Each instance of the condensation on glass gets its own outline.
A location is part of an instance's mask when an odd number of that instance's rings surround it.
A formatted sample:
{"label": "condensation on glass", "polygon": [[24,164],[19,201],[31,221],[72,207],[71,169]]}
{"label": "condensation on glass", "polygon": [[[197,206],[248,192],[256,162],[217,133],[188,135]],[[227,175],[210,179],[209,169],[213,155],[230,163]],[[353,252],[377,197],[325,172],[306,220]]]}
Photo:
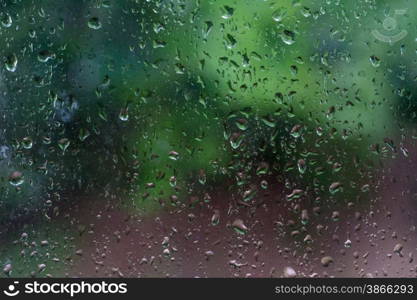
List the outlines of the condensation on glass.
{"label": "condensation on glass", "polygon": [[90,277],[415,277],[417,273],[416,254],[417,186],[413,166],[417,164],[417,98],[416,3],[404,1],[193,0],[79,1],[48,0],[38,1],[0,1],[0,263],[2,277]]}

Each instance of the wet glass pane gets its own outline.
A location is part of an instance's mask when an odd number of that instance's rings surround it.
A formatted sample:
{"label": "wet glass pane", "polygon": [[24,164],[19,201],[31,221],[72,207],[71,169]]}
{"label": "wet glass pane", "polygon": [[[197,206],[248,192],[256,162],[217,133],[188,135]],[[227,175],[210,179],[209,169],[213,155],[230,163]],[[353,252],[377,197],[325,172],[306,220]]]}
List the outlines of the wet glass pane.
{"label": "wet glass pane", "polygon": [[416,277],[417,184],[415,174],[417,142],[417,67],[416,20],[417,4],[411,1],[355,0],[351,1],[247,0],[125,0],[121,1],[1,0],[0,5],[0,258],[2,277],[406,277]]}

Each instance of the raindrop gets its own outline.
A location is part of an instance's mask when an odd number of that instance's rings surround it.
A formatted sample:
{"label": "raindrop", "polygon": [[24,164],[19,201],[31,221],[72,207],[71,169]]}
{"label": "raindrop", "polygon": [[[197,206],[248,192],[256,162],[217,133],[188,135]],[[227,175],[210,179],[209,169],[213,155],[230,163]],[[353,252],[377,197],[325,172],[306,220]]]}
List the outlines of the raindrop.
{"label": "raindrop", "polygon": [[224,6],[223,8],[223,12],[222,17],[224,19],[229,19],[233,16],[234,12],[234,9],[233,8],[228,6]]}
{"label": "raindrop", "polygon": [[79,136],[78,136],[80,141],[82,142],[86,140],[90,135],[90,132],[87,130],[83,128],[81,128],[79,132]]}
{"label": "raindrop", "polygon": [[204,170],[202,168],[199,172],[198,180],[201,185],[205,185],[207,180],[206,174]]}
{"label": "raindrop", "polygon": [[329,192],[332,194],[334,194],[342,190],[342,186],[343,187],[341,183],[339,182],[336,182],[332,183],[329,187]]}
{"label": "raindrop", "polygon": [[70,143],[69,139],[65,138],[63,138],[59,140],[58,143],[59,148],[64,152],[66,151],[70,144]]}
{"label": "raindrop", "polygon": [[293,126],[293,127],[290,132],[291,136],[294,136],[292,137],[297,138],[301,136],[302,125],[297,125]]}
{"label": "raindrop", "polygon": [[323,267],[327,267],[332,263],[334,262],[333,258],[330,256],[326,256],[321,259],[321,263]]}
{"label": "raindrop", "polygon": [[295,278],[297,275],[296,271],[291,267],[285,267],[283,273],[284,277],[287,278]]}
{"label": "raindrop", "polygon": [[399,243],[397,244],[396,244],[393,250],[393,252],[397,254],[401,257],[404,255],[402,255],[403,245]]}
{"label": "raindrop", "polygon": [[11,72],[15,72],[17,67],[18,61],[17,56],[14,54],[10,54],[6,59],[5,65],[6,69],[7,70]]}
{"label": "raindrop", "polygon": [[29,137],[25,137],[24,139],[23,137],[22,144],[23,148],[26,149],[31,149],[33,145],[33,140]]}
{"label": "raindrop", "polygon": [[287,30],[284,30],[281,34],[281,38],[284,43],[288,45],[293,45],[295,42],[295,33],[291,31]]}
{"label": "raindrop", "polygon": [[176,177],[175,176],[171,176],[169,180],[169,183],[171,187],[175,187],[177,183]]}
{"label": "raindrop", "polygon": [[55,54],[50,52],[46,50],[42,50],[44,51],[39,52],[38,57],[38,61],[45,63],[49,61],[50,60],[55,59],[56,55]]}
{"label": "raindrop", "polygon": [[4,13],[1,18],[1,21],[0,21],[3,26],[7,28],[11,27],[12,23],[12,19],[10,15],[8,13]]}
{"label": "raindrop", "polygon": [[308,212],[305,208],[303,211],[302,209],[301,218],[301,222],[303,225],[307,225],[309,221],[309,217]]}
{"label": "raindrop", "polygon": [[275,10],[272,15],[272,19],[276,22],[281,22],[284,18],[286,14],[286,13],[285,9],[281,8],[276,10]]}
{"label": "raindrop", "polygon": [[240,130],[244,131],[248,129],[248,121],[246,119],[242,118],[236,121],[236,125]]}
{"label": "raindrop", "polygon": [[38,264],[38,272],[41,272],[45,270],[46,269],[46,265],[44,264]]}
{"label": "raindrop", "polygon": [[5,275],[10,276],[12,270],[12,266],[9,262],[8,264],[4,265],[3,271]]}
{"label": "raindrop", "polygon": [[179,153],[175,151],[170,151],[168,155],[169,159],[176,161],[179,159]]}
{"label": "raindrop", "polygon": [[125,122],[129,120],[129,116],[128,109],[126,106],[126,108],[122,108],[119,113],[119,118],[120,120]]}
{"label": "raindrop", "polygon": [[331,219],[336,222],[339,221],[340,217],[340,213],[337,211],[333,211],[332,214]]}
{"label": "raindrop", "polygon": [[370,58],[370,61],[373,67],[379,67],[381,62],[379,58],[376,56],[372,55]]}
{"label": "raindrop", "polygon": [[304,159],[299,159],[297,163],[298,169],[301,174],[304,174],[306,172],[307,166],[307,165]]}
{"label": "raindrop", "polygon": [[243,220],[239,219],[236,219],[232,224],[232,226],[237,233],[241,234],[245,234],[248,230],[248,229],[244,223]]}
{"label": "raindrop", "polygon": [[349,239],[347,239],[344,243],[345,248],[350,248],[352,244],[351,240]]}
{"label": "raindrop", "polygon": [[88,23],[88,27],[92,29],[97,30],[101,28],[102,26],[100,21],[97,17],[93,17],[89,19]]}
{"label": "raindrop", "polygon": [[24,182],[24,177],[22,173],[18,171],[14,171],[9,177],[9,183],[12,185],[17,187],[18,186],[22,185]]}
{"label": "raindrop", "polygon": [[304,191],[300,189],[294,189],[291,194],[286,195],[287,201],[291,201],[295,199],[297,199],[301,197],[303,195]]}
{"label": "raindrop", "polygon": [[214,226],[218,225],[220,221],[220,214],[219,210],[214,210],[214,213],[211,218],[211,224]]}
{"label": "raindrop", "polygon": [[269,167],[268,163],[264,162],[262,162],[258,167],[256,171],[256,173],[258,176],[262,175],[266,175],[268,173]]}

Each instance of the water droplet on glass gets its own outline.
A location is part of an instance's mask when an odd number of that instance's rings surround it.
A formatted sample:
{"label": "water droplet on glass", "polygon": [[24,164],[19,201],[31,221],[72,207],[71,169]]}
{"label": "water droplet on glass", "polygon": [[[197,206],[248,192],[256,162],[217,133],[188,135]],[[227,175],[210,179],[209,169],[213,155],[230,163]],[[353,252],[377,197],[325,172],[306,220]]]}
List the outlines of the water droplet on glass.
{"label": "water droplet on glass", "polygon": [[198,180],[200,184],[205,185],[207,180],[207,177],[205,172],[202,168],[199,172]]}
{"label": "water droplet on glass", "polygon": [[285,267],[284,270],[283,274],[285,278],[295,278],[297,275],[296,271],[291,267]]}
{"label": "water droplet on glass", "polygon": [[31,149],[33,145],[33,140],[29,137],[25,137],[24,139],[23,137],[22,144],[23,148],[26,149]]}
{"label": "water droplet on glass", "polygon": [[307,225],[309,221],[309,217],[308,212],[305,208],[303,211],[302,209],[301,218],[301,222],[303,225]]}
{"label": "water droplet on glass", "polygon": [[229,19],[233,16],[234,12],[234,9],[233,8],[228,6],[224,6],[223,8],[223,12],[222,17],[224,19]]}
{"label": "water droplet on glass", "polygon": [[12,19],[10,15],[8,13],[4,13],[1,18],[1,22],[2,26],[6,27],[7,28],[11,27],[12,23]]}
{"label": "water droplet on glass", "polygon": [[12,264],[8,263],[4,265],[3,271],[5,275],[10,276],[12,269]]}
{"label": "water droplet on glass", "polygon": [[7,56],[5,64],[6,70],[10,71],[11,72],[15,72],[17,67],[18,61],[17,56],[14,54],[10,54],[12,55]]}
{"label": "water droplet on glass", "polygon": [[64,152],[66,151],[70,144],[70,143],[69,139],[65,138],[63,138],[59,140],[58,143],[59,148]]}
{"label": "water droplet on glass", "polygon": [[122,108],[119,113],[119,118],[120,120],[125,122],[129,120],[129,117],[128,108]]}
{"label": "water droplet on glass", "polygon": [[281,34],[281,38],[284,43],[288,45],[293,45],[295,42],[295,33],[291,31],[287,30],[284,30]]}
{"label": "water droplet on glass", "polygon": [[297,163],[298,169],[301,174],[304,174],[306,172],[307,166],[307,165],[304,159],[299,159]]}
{"label": "water droplet on glass", "polygon": [[272,19],[276,22],[281,22],[284,18],[286,14],[286,13],[285,9],[281,8],[276,10],[275,10],[272,15]]}
{"label": "water droplet on glass", "polygon": [[179,153],[175,151],[170,151],[168,155],[169,159],[173,160],[175,161],[179,159]]}
{"label": "water droplet on glass", "polygon": [[349,239],[347,239],[344,243],[345,248],[350,248],[352,244],[351,240]]}
{"label": "water droplet on glass", "polygon": [[293,127],[290,132],[291,136],[294,136],[292,137],[297,138],[301,136],[302,125],[297,125],[293,126]]}
{"label": "water droplet on glass", "polygon": [[238,233],[241,234],[245,234],[248,230],[248,229],[244,223],[243,220],[239,219],[236,219],[232,224],[233,229]]}
{"label": "water droplet on glass", "polygon": [[96,30],[100,29],[102,25],[101,24],[100,20],[96,17],[93,17],[89,19],[88,23],[88,27],[92,29]]}
{"label": "water droplet on glass", "polygon": [[294,189],[291,193],[291,194],[286,195],[287,201],[291,201],[295,199],[297,199],[301,197],[303,195],[304,191],[300,189]]}
{"label": "water droplet on glass", "polygon": [[377,67],[379,67],[381,62],[379,58],[376,56],[372,55],[370,58],[370,63],[371,61],[372,66]]}
{"label": "water droplet on glass", "polygon": [[211,224],[214,226],[218,225],[220,221],[220,214],[219,210],[214,210],[214,213],[211,218]]}
{"label": "water droplet on glass", "polygon": [[171,187],[175,187],[177,183],[176,177],[175,176],[171,176],[169,180],[169,183]]}
{"label": "water droplet on glass", "polygon": [[326,256],[321,259],[321,263],[323,267],[327,267],[332,263],[333,263],[334,260],[333,259],[331,256]]}
{"label": "water droplet on glass", "polygon": [[22,173],[18,171],[14,171],[9,177],[9,183],[12,185],[17,187],[18,186],[22,185],[24,182],[24,177]]}
{"label": "water droplet on glass", "polygon": [[340,213],[337,211],[333,211],[332,214],[331,219],[336,222],[340,220]]}
{"label": "water droplet on glass", "polygon": [[236,121],[236,125],[240,130],[244,131],[248,129],[248,121],[246,119],[242,118]]}
{"label": "water droplet on glass", "polygon": [[342,186],[343,187],[341,183],[339,182],[336,182],[332,183],[329,187],[329,192],[332,194],[334,194],[342,190]]}
{"label": "water droplet on glass", "polygon": [[44,50],[40,52],[39,51],[38,57],[38,61],[44,63],[48,62],[50,60],[55,59],[56,55],[55,54],[48,51],[48,50]]}
{"label": "water droplet on glass", "polygon": [[86,140],[90,135],[90,133],[87,129],[81,128],[79,132],[79,140],[82,142]]}

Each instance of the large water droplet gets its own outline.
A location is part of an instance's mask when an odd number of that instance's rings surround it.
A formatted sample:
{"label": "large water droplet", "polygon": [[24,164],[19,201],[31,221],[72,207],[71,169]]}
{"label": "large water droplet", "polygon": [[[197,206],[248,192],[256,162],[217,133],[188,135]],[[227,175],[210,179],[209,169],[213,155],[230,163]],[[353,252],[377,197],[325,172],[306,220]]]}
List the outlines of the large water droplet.
{"label": "large water droplet", "polygon": [[22,185],[24,182],[24,177],[22,173],[18,171],[14,171],[9,177],[9,183],[12,185],[17,187],[18,186]]}
{"label": "large water droplet", "polygon": [[97,17],[93,17],[89,19],[88,23],[88,27],[92,29],[97,30],[101,28],[102,26],[101,22],[100,21]]}
{"label": "large water droplet", "polygon": [[10,71],[11,72],[15,72],[17,67],[18,61],[17,56],[14,54],[10,54],[12,55],[7,56],[5,64],[6,70]]}

